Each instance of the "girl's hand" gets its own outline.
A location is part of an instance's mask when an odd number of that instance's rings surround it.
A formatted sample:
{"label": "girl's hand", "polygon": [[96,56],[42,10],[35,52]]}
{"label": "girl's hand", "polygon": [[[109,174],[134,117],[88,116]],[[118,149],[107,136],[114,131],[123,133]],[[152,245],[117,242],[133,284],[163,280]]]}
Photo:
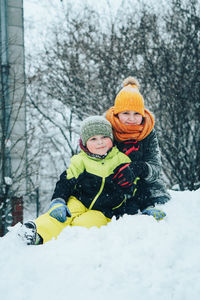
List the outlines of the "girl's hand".
{"label": "girl's hand", "polygon": [[158,221],[162,219],[166,216],[166,213],[159,209],[154,208],[150,207],[149,207],[142,211],[142,214],[145,214],[151,216],[152,216]]}

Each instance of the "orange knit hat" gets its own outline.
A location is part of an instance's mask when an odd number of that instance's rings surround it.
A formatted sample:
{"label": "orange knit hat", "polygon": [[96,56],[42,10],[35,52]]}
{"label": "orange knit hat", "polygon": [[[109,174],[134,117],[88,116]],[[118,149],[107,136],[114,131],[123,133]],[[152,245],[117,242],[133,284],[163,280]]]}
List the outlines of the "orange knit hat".
{"label": "orange knit hat", "polygon": [[126,111],[133,111],[137,112],[143,116],[144,117],[145,117],[144,106],[144,101],[142,96],[139,91],[140,86],[138,81],[136,78],[132,77],[127,77],[123,82],[123,87],[119,93],[117,95],[115,99],[114,109],[114,113],[115,115],[121,112]]}

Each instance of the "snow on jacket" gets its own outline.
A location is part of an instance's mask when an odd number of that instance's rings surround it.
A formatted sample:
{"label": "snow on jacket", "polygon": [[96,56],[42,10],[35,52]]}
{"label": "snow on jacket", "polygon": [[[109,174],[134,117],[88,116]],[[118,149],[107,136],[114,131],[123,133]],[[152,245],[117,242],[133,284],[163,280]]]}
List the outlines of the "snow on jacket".
{"label": "snow on jacket", "polygon": [[98,210],[102,212],[106,217],[110,218],[115,215],[116,216],[122,215],[123,211],[122,209],[126,200],[126,195],[127,191],[122,190],[117,184],[112,181],[113,173],[114,169],[121,164],[130,162],[130,158],[118,150],[117,147],[113,147],[112,149],[104,159],[99,159],[88,156],[82,149],[78,155],[74,155],[71,159],[71,162],[68,169],[60,175],[60,179],[57,183],[52,199],[58,198],[59,197],[64,199],[67,203],[69,196],[75,196],[80,201],[89,209]]}

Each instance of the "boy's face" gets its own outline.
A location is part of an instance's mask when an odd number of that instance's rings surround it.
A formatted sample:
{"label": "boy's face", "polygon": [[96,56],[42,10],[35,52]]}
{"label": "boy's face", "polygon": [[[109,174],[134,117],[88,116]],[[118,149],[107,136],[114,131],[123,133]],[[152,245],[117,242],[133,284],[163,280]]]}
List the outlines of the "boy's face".
{"label": "boy's face", "polygon": [[142,122],[142,117],[143,119],[142,115],[134,111],[126,111],[118,113],[118,117],[121,123],[125,125],[140,125]]}
{"label": "boy's face", "polygon": [[96,135],[88,139],[88,140],[86,144],[87,147],[90,152],[94,154],[103,155],[107,153],[110,148],[112,148],[113,144],[112,140],[109,137],[101,135]]}

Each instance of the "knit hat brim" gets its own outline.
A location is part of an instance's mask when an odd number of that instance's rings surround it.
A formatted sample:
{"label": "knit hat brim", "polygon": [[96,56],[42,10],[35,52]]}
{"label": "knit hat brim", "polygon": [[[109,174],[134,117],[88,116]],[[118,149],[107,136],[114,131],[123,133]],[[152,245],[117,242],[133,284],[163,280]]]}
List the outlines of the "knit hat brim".
{"label": "knit hat brim", "polygon": [[88,140],[89,139],[94,136],[97,135],[101,135],[108,136],[113,142],[113,136],[112,127],[109,121],[107,121],[105,117],[101,116],[92,116],[87,118],[82,122],[81,129],[81,139],[84,146],[85,146]]}
{"label": "knit hat brim", "polygon": [[137,80],[136,79],[132,77],[128,77],[124,82],[124,86],[117,95],[115,99],[114,108],[114,113],[115,115],[121,112],[128,111],[134,111],[140,114],[144,117],[145,117],[144,104],[144,100],[140,92],[139,91],[139,84]]}

